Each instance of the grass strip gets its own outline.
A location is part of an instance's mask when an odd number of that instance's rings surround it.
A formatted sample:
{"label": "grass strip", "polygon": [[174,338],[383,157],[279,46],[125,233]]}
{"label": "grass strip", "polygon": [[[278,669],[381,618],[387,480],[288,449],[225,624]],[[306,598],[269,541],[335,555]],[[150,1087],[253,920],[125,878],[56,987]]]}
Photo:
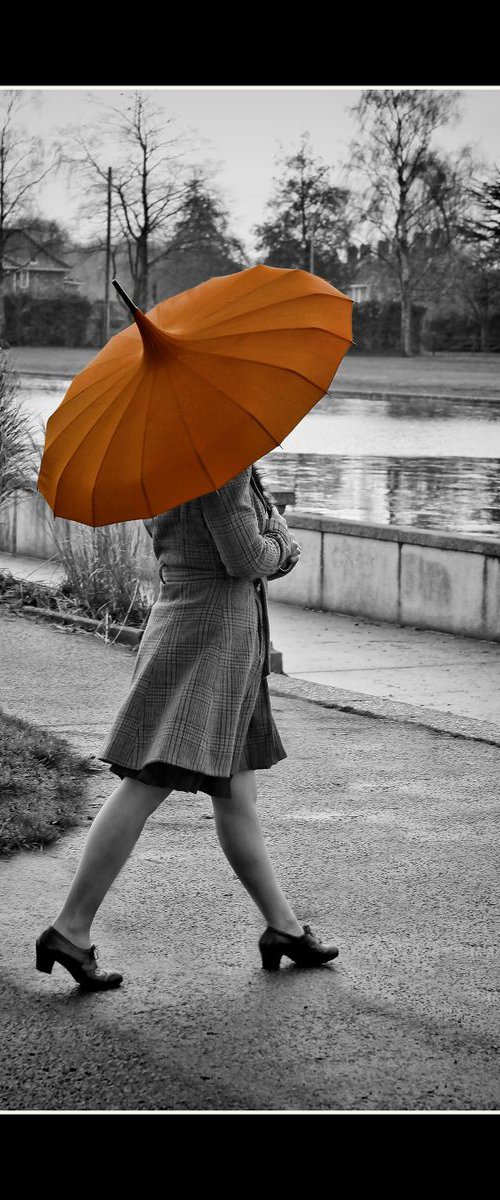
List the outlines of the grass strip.
{"label": "grass strip", "polygon": [[19,850],[41,848],[54,842],[66,830],[76,825],[88,799],[87,776],[92,773],[87,760],[77,754],[65,740],[40,727],[7,713],[0,707],[0,855],[7,856]]}

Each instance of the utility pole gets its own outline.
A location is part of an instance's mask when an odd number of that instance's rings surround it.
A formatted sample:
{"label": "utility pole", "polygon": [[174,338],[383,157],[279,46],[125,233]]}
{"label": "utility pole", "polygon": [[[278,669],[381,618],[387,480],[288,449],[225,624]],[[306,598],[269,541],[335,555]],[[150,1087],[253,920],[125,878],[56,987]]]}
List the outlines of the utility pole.
{"label": "utility pole", "polygon": [[107,228],[106,251],[105,278],[104,306],[103,317],[103,346],[108,342],[110,333],[110,313],[109,309],[110,281],[111,251],[111,198],[112,168],[108,167],[108,173],[107,196]]}

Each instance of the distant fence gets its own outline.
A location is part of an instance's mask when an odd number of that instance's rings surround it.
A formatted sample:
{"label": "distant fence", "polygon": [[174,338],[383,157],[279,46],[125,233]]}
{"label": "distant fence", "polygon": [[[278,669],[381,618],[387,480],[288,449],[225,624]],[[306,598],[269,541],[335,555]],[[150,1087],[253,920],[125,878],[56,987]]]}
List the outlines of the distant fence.
{"label": "distant fence", "polygon": [[[269,583],[269,599],[289,604],[366,617],[473,637],[500,641],[500,540],[356,521],[289,509],[285,519],[302,549],[299,563],[287,576]],[[72,537],[78,527],[72,522],[55,517],[40,493],[16,493],[0,518],[0,551],[48,559],[57,552],[52,533],[56,526],[58,538]],[[130,527],[139,526],[138,567],[146,580],[158,583],[158,569],[150,538],[141,522],[131,522]]]}

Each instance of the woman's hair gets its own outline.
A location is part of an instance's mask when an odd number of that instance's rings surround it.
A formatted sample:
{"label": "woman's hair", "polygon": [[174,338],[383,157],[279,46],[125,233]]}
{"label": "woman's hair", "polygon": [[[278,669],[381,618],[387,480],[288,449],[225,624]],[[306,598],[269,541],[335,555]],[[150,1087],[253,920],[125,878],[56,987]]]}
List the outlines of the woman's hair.
{"label": "woman's hair", "polygon": [[252,463],[252,473],[258,486],[263,494],[264,498],[268,502],[270,506],[277,504],[274,496],[270,490],[259,469]]}

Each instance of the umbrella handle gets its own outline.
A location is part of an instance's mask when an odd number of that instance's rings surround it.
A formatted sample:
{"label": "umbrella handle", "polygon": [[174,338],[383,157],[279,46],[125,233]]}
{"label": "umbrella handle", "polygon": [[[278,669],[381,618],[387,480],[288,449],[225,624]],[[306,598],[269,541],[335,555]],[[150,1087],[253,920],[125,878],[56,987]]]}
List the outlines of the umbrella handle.
{"label": "umbrella handle", "polygon": [[112,284],[127,306],[133,315],[138,311],[138,307],[131,299],[121,286],[116,279],[112,279]]}

